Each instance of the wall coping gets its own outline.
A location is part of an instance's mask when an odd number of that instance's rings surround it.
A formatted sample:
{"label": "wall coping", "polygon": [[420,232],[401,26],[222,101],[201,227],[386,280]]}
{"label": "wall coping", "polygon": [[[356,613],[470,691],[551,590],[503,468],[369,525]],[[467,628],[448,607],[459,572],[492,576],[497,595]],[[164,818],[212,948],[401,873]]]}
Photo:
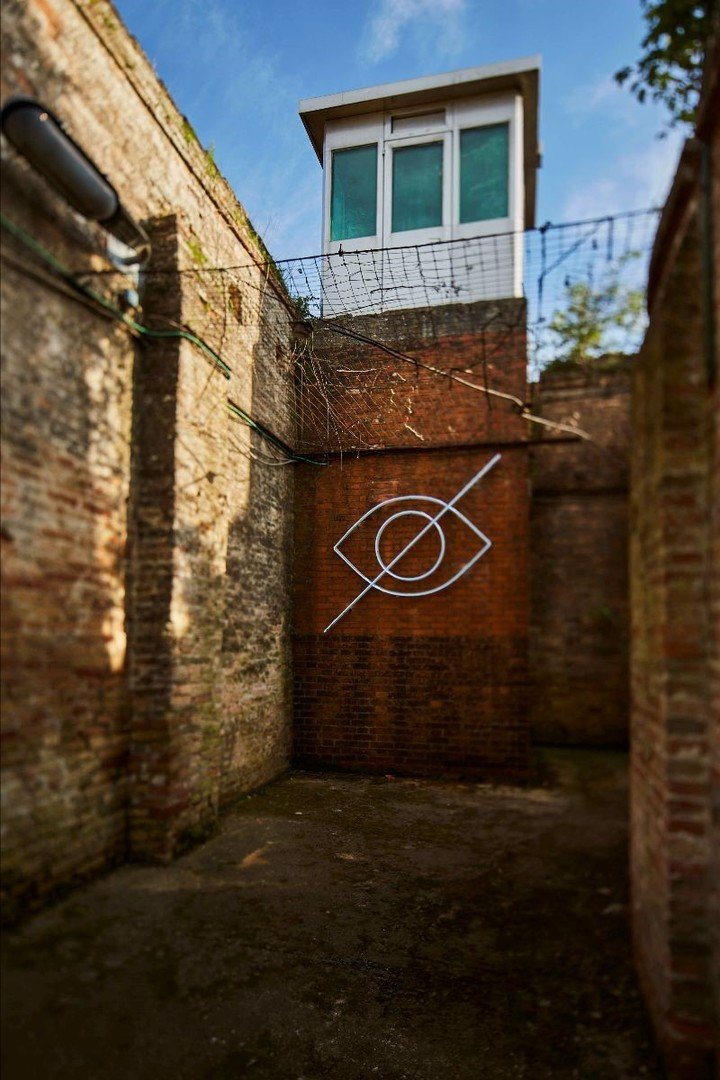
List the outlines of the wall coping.
{"label": "wall coping", "polygon": [[685,222],[698,197],[701,156],[701,145],[698,139],[689,138],[684,145],[670,191],[662,211],[652,251],[648,275],[647,300],[647,311],[651,314],[667,270],[672,262],[683,237]]}
{"label": "wall coping", "polygon": [[217,209],[229,229],[247,254],[249,262],[261,269],[270,268],[268,279],[276,295],[292,314],[295,306],[267,248],[254,228],[245,208],[227,179],[223,176],[199,141],[190,121],[181,113],[167,88],[155,71],[143,48],[128,28],[112,0],[71,0],[80,17],[96,37],[99,44],[122,72],[126,80],[164,134],[169,144],[188,169],[208,199]]}

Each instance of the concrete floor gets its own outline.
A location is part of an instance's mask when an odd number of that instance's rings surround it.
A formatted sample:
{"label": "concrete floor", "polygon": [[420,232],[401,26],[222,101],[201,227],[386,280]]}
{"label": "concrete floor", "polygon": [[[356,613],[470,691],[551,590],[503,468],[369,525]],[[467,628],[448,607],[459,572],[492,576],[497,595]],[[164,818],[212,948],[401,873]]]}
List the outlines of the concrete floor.
{"label": "concrete floor", "polygon": [[168,868],[126,867],[72,895],[4,939],[4,1080],[225,1080],[243,1078],[365,1080],[502,1080],[506,1078],[602,1080],[660,1076],[630,963],[626,904],[626,759],[619,753],[563,751],[545,754],[538,783],[530,789],[298,773],[242,801],[224,820],[217,836]]}

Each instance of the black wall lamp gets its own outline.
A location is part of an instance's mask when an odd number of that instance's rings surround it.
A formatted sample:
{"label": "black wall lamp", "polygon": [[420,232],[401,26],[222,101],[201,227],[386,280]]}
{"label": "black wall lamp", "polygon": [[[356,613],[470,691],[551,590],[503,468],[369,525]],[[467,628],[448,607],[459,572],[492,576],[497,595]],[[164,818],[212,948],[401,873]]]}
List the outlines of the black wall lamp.
{"label": "black wall lamp", "polygon": [[29,97],[13,97],[8,100],[0,112],[0,128],[9,141],[30,163],[34,168],[62,194],[73,208],[90,220],[97,222],[108,232],[134,250],[131,256],[119,258],[113,255],[113,261],[129,266],[145,262],[150,255],[150,241],[145,231],[134,220],[123,206],[115,189],[82,149],[65,130],[59,119],[41,103]]}

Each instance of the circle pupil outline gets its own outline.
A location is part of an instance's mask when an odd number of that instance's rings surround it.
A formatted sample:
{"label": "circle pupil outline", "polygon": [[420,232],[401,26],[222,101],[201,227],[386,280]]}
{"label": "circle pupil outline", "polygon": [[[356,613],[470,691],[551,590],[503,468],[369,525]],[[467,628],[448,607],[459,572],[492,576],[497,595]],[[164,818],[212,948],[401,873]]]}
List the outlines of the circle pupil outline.
{"label": "circle pupil outline", "polygon": [[[446,550],[446,541],[444,533],[440,525],[435,521],[431,515],[424,511],[408,509],[395,513],[388,518],[377,531],[374,545],[377,562],[383,571],[395,579],[402,582],[411,582],[423,580],[433,574],[443,562]],[[383,559],[380,550],[380,543],[383,535],[388,526],[395,521],[410,516],[415,516],[423,518],[435,528],[440,539],[440,550],[435,562],[429,569],[420,574],[414,575],[402,575],[389,568]]]}

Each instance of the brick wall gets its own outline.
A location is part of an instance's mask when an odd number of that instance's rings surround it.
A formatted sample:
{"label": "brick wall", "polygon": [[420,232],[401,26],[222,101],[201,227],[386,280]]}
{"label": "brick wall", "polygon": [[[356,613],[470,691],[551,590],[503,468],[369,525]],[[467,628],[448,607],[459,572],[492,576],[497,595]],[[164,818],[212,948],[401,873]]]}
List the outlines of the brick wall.
{"label": "brick wall", "polygon": [[602,361],[586,373],[548,369],[534,387],[533,410],[541,416],[561,422],[575,421],[593,440],[541,445],[531,451],[532,500],[531,541],[530,719],[533,739],[536,743],[608,746],[627,744],[629,693],[628,652],[627,507],[631,360],[613,371],[603,370]]}
{"label": "brick wall", "polygon": [[[4,234],[2,476],[3,620],[3,890],[8,897],[26,903],[128,854],[140,858],[165,858],[213,825],[219,805],[286,768],[289,756],[289,549],[293,480],[291,470],[265,468],[259,458],[267,446],[227,412],[228,397],[290,440],[293,423],[288,351],[293,313],[242,210],[109,4],[79,0],[31,0],[3,6],[3,94],[28,93],[49,104],[115,185],[133,216],[147,224],[155,241],[139,319],[158,329],[186,324],[223,354],[233,371],[228,382],[189,341],[137,342],[120,326],[57,289],[27,249]],[[3,212],[116,303],[128,280],[108,273],[104,233],[74,213],[3,140]],[[231,264],[249,269],[220,275],[203,268]]]}
{"label": "brick wall", "polygon": [[311,358],[302,367],[300,389],[307,407],[300,409],[299,437],[305,450],[349,451],[355,449],[457,445],[527,439],[527,425],[509,405],[394,357],[358,338],[374,340],[404,355],[525,400],[525,304],[512,300],[427,307],[333,320],[315,332],[311,344]]}
{"label": "brick wall", "polygon": [[[641,981],[671,1077],[712,1077],[718,1062],[719,993],[718,818],[720,716],[718,567],[720,563],[719,475],[720,409],[717,350],[720,295],[718,291],[720,199],[718,56],[716,51],[706,88],[699,135],[710,149],[706,160],[708,203],[703,190],[703,144],[687,143],[659,229],[650,270],[649,297],[650,325],[639,360],[633,393],[631,532],[632,705],[631,724],[631,868],[635,949]],[[714,265],[714,292],[706,291],[708,263]],[[712,206],[712,234],[705,212]]]}
{"label": "brick wall", "polygon": [[[377,348],[325,332],[315,338],[314,349],[337,423],[325,430],[305,428],[308,447],[335,449],[334,439],[345,438],[345,449],[364,447],[361,453],[331,456],[326,470],[302,466],[295,493],[295,755],[298,762],[412,774],[525,776],[529,765],[526,707],[528,592],[528,481],[526,424],[506,402],[493,401],[438,375],[404,366]],[[448,589],[425,597],[401,598],[372,591],[325,635],[323,630],[366,584],[333,552],[333,544],[370,508],[399,495],[427,495],[448,501],[498,450],[503,455],[498,465],[457,505],[494,543],[488,554]],[[524,304],[511,300],[503,305],[460,305],[347,319],[344,326],[445,370],[474,370],[485,342],[488,385],[525,397]],[[379,572],[373,548],[378,529],[402,503],[374,514],[348,541],[345,553],[369,576]],[[448,577],[476,553],[479,541],[466,525],[447,513],[442,522],[448,544],[443,571]],[[421,574],[439,554],[439,537],[428,533],[402,564],[403,575]],[[403,532],[402,521],[389,526],[379,549],[386,563],[417,530],[411,518],[412,531]],[[357,398],[371,380],[373,402],[359,410]],[[493,336],[481,329],[495,313]],[[497,312],[502,311],[504,331],[497,330]],[[441,583],[433,573],[426,584]]]}
{"label": "brick wall", "polygon": [[708,657],[709,663],[709,729],[710,771],[709,828],[710,854],[708,899],[711,961],[710,979],[713,989],[716,1031],[716,1066],[720,1059],[720,733],[717,719],[720,715],[720,573],[717,569],[720,565],[720,316],[720,172],[720,138],[718,134],[718,81],[720,77],[720,61],[717,45],[710,63],[712,86],[706,86],[698,132],[699,136],[709,148],[705,161],[705,181],[712,195],[705,202],[705,226],[708,232],[708,260],[713,267],[712,288],[709,298],[714,310],[714,318],[708,367],[714,363],[712,394],[710,409],[712,429],[708,497],[709,561],[710,570],[708,583],[709,623]]}

